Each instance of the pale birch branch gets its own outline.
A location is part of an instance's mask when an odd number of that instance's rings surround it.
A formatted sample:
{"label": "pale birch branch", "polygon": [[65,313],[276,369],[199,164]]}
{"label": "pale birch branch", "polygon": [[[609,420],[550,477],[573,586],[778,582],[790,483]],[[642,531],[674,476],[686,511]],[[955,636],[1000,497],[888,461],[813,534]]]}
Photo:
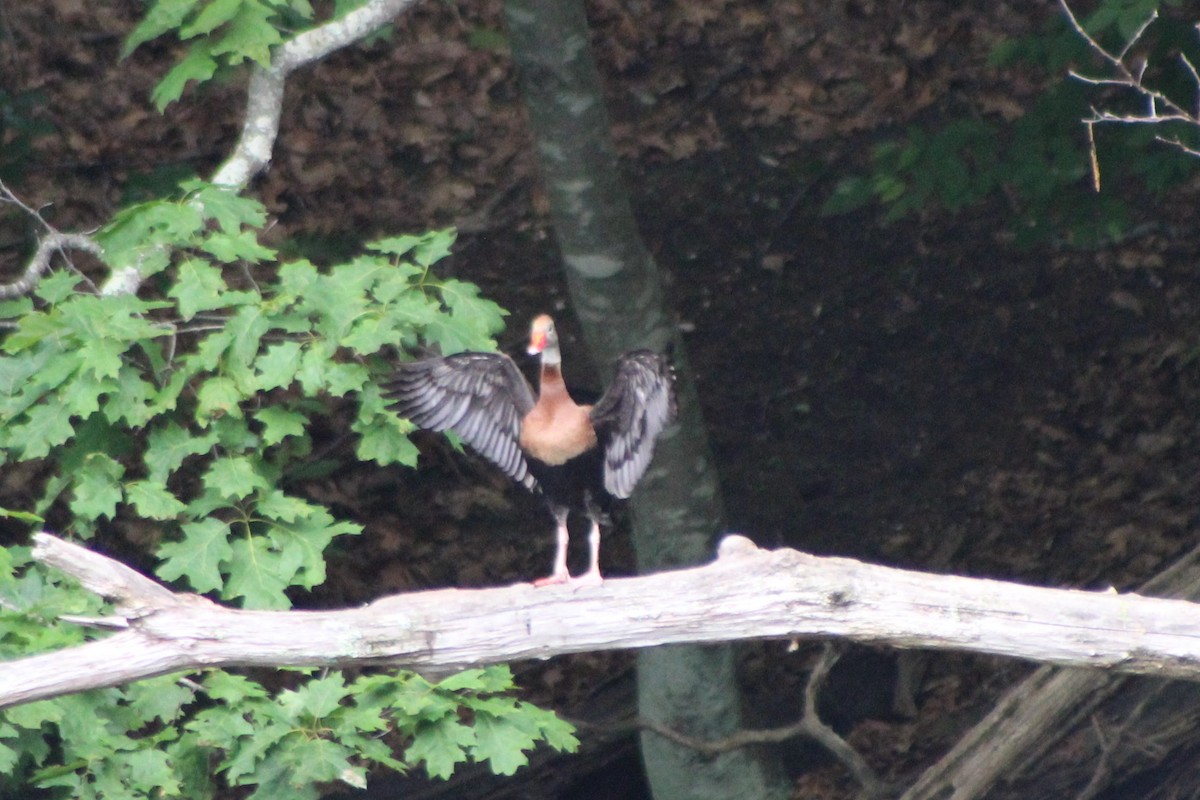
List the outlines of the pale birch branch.
{"label": "pale birch branch", "polygon": [[0,299],[22,296],[31,291],[49,267],[55,254],[64,254],[68,250],[81,250],[100,257],[102,253],[101,247],[94,239],[82,234],[66,234],[54,231],[40,239],[38,246],[21,276],[13,282],[0,285]]}
{"label": "pale birch branch", "polygon": [[356,42],[377,30],[414,4],[417,0],[374,0],[339,18],[302,33],[275,48],[269,68],[254,67],[248,88],[245,118],[242,133],[232,153],[212,177],[212,183],[240,190],[256,175],[268,166],[278,132],[285,82],[291,72]]}
{"label": "pale birch branch", "polygon": [[[246,107],[242,132],[231,154],[211,178],[212,183],[226,186],[232,191],[241,191],[250,180],[268,166],[278,133],[286,79],[294,70],[318,60],[335,51],[358,41],[386,24],[413,4],[417,0],[372,0],[365,5],[340,17],[297,35],[275,48],[268,68],[254,66],[248,85]],[[102,294],[124,294],[137,292],[142,279],[138,264],[131,264],[116,268],[101,288]]]}
{"label": "pale birch branch", "polygon": [[441,590],[385,597],[363,608],[334,611],[269,612],[228,609],[194,595],[176,594],[104,557],[44,533],[36,535],[35,557],[84,583],[92,591],[116,601],[118,616],[95,622],[125,630],[95,642],[0,664],[0,707],[190,669],[237,666],[317,666],[384,665],[434,671],[577,652],[751,639],[833,636],[896,646],[970,651],[1066,665],[1194,679],[1200,675],[1200,607],[1187,602],[1105,592],[1054,589],[874,566],[849,559],[817,557],[791,550],[762,551],[740,535],[725,538],[715,562],[702,567],[605,582],[602,586],[534,588],[528,584],[485,590]]}
{"label": "pale birch branch", "polygon": [[59,254],[69,261],[68,250],[82,250],[97,256],[102,256],[102,249],[96,241],[84,234],[65,234],[58,231],[46,222],[37,209],[32,208],[21,200],[4,182],[0,180],[0,204],[9,204],[17,206],[39,224],[46,232],[39,240],[38,245],[20,277],[9,283],[0,284],[0,299],[22,296],[30,292],[48,269],[55,254]]}

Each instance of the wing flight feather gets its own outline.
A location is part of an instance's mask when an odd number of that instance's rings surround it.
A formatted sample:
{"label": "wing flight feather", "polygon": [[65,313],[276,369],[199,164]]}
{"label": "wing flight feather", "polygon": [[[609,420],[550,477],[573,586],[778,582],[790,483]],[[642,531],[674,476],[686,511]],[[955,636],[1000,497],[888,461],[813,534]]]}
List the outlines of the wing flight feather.
{"label": "wing flight feather", "polygon": [[532,489],[536,484],[518,444],[521,422],[535,404],[532,389],[512,360],[503,354],[489,353],[463,353],[454,355],[400,364],[389,381],[382,386],[390,408],[422,428],[435,431],[453,430],[472,448],[498,466],[510,477]]}
{"label": "wing flight feather", "polygon": [[649,465],[657,438],[674,419],[677,412],[673,373],[667,358],[648,350],[638,350],[624,354],[617,362],[613,381],[589,414],[604,449],[604,482],[607,492],[618,498],[628,498]]}

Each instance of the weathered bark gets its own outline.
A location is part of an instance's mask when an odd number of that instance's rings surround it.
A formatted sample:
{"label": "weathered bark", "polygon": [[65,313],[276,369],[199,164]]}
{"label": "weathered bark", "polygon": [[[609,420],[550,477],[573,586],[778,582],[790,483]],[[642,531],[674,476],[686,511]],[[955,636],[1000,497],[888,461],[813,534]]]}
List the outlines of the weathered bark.
{"label": "weathered bark", "polygon": [[[1162,763],[1173,753],[1200,743],[1196,709],[1200,707],[1200,684],[1162,681],[1092,671],[1043,667],[1007,692],[1001,700],[902,796],[904,800],[973,800],[984,797],[1055,798],[1064,796],[1091,797],[1122,779]],[[1200,552],[1198,548],[1140,589],[1145,594],[1194,600],[1200,598]],[[1088,786],[1088,792],[1080,793],[1079,786]]]}
{"label": "weathered bark", "polygon": [[[681,341],[664,309],[660,274],[640,238],[619,174],[599,77],[590,53],[588,23],[580,0],[507,0],[506,15],[535,138],[541,176],[549,194],[554,225],[574,305],[593,356],[603,366],[630,348],[673,346],[680,380],[680,420],[659,445],[654,465],[641,484],[634,505],[634,543],[641,572],[699,563],[708,558],[723,518],[717,480]],[[719,738],[740,726],[741,704],[731,647],[668,647],[639,654],[639,714],[700,738]],[[764,764],[764,753],[735,752],[711,759],[655,736],[642,736],[643,756],[653,793],[658,800],[783,797],[788,790],[779,770]]]}
{"label": "weathered bark", "polygon": [[1200,679],[1200,606],[1184,601],[1026,586],[995,581],[906,571],[840,558],[815,557],[792,550],[762,551],[743,537],[731,536],[722,541],[717,561],[706,566],[609,581],[594,587],[559,586],[536,589],[530,584],[483,590],[441,590],[385,597],[365,607],[336,611],[269,612],[228,609],[195,595],[176,594],[112,560],[46,534],[38,534],[34,557],[80,580],[87,589],[117,601],[117,616],[77,622],[120,630],[108,638],[59,651],[0,663],[0,707],[184,670],[218,666],[336,666],[391,665],[438,672],[478,664],[599,650],[806,636],[836,636],[896,646],[962,650],[1148,675]]}

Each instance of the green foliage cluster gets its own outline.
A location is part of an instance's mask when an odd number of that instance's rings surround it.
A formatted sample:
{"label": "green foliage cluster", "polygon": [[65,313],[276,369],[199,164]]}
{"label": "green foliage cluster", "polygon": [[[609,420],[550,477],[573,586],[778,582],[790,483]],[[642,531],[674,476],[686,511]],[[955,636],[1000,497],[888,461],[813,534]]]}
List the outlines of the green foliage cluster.
{"label": "green foliage cluster", "polygon": [[[110,267],[136,266],[144,281],[139,295],[104,295],[73,271],[54,272],[39,282],[33,295],[0,303],[0,320],[8,324],[0,348],[0,465],[37,461],[51,468],[32,510],[7,514],[29,522],[50,515],[69,533],[86,538],[114,520],[150,520],[160,533],[157,576],[252,608],[289,608],[290,595],[325,579],[324,551],[336,537],[358,533],[360,527],[289,491],[288,482],[335,467],[316,458],[309,426],[318,418],[348,417],[359,459],[383,464],[415,464],[409,424],[386,411],[377,386],[396,350],[426,341],[450,351],[491,348],[504,312],[467,283],[436,278],[430,268],[450,252],[452,231],[389,238],[366,245],[366,253],[323,269],[304,259],[282,261],[257,236],[267,217],[259,203],[201,181],[189,181],[178,198],[147,202],[121,211],[98,235]],[[506,669],[474,670],[433,686],[414,675],[369,675],[350,682],[335,672],[273,694],[247,678],[211,671],[195,681],[167,678],[14,708],[0,722],[0,788],[37,785],[77,798],[212,797],[219,783],[255,787],[255,798],[316,797],[316,784],[336,780],[360,786],[372,763],[399,769],[423,762],[432,775],[445,776],[464,759],[486,760],[498,772],[510,773],[539,739],[561,749],[575,746],[568,727],[550,714],[502,695],[512,686]],[[28,548],[0,550],[0,659],[81,643],[79,627],[55,623],[60,614],[102,614],[98,599],[30,563]],[[404,744],[403,757],[394,756],[388,740]]]}
{"label": "green foliage cluster", "polygon": [[[206,82],[222,68],[234,67],[249,61],[268,67],[272,48],[284,41],[284,31],[301,29],[311,26],[317,16],[309,0],[153,0],[141,22],[127,38],[122,52],[125,57],[142,44],[168,34],[174,34],[180,41],[188,42],[186,54],[164,77],[153,90],[152,99],[160,111],[179,98],[190,81]],[[363,4],[363,0],[333,0],[333,16],[337,17]]]}
{"label": "green foliage cluster", "polygon": [[[867,172],[840,180],[822,209],[827,215],[845,213],[875,202],[884,208],[884,221],[895,222],[926,210],[956,211],[1000,197],[1013,211],[1012,229],[1019,243],[1030,243],[1058,235],[1085,246],[1119,237],[1136,219],[1128,200],[1131,182],[1151,191],[1160,191],[1191,176],[1196,166],[1154,140],[1167,132],[1144,126],[1109,126],[1096,131],[1096,151],[1107,191],[1096,193],[1092,188],[1089,142],[1081,120],[1090,115],[1095,91],[1066,75],[1070,66],[1096,63],[1085,41],[1060,17],[1054,18],[1039,34],[998,44],[992,55],[993,66],[1038,72],[1048,86],[1022,114],[1010,123],[973,114],[927,126],[911,126],[901,137],[875,145]],[[1180,0],[1105,0],[1082,22],[1090,33],[1118,52],[1160,6],[1178,5]],[[1186,52],[1196,64],[1200,46],[1192,21],[1163,16],[1148,31],[1151,63],[1166,63],[1174,53]],[[1168,69],[1155,77],[1166,92],[1181,99],[1185,108],[1194,103],[1195,86],[1183,72]],[[1195,132],[1175,129],[1169,133],[1188,140]]]}
{"label": "green foliage cluster", "polygon": [[[449,251],[451,232],[395,238],[367,245],[372,252],[323,271],[304,259],[278,264],[254,234],[266,217],[257,202],[199,182],[190,182],[182,199],[148,202],[120,212],[98,237],[111,264],[137,264],[145,281],[158,285],[160,296],[102,295],[81,290],[80,276],[65,270],[42,280],[34,295],[0,304],[0,319],[11,320],[0,363],[0,463],[50,458],[58,467],[34,511],[40,515],[62,498],[71,514],[69,530],[83,537],[124,509],[160,524],[168,539],[159,547],[159,576],[259,608],[286,608],[288,587],[310,588],[325,579],[322,553],[335,536],[357,533],[358,528],[281,488],[297,471],[312,472],[309,421],[329,410],[321,398],[357,397],[352,426],[360,458],[384,464],[416,462],[406,423],[385,411],[374,380],[387,370],[386,348],[415,344],[419,337],[450,350],[492,347],[489,334],[500,327],[501,310],[466,283],[434,280],[428,268]],[[270,282],[250,279],[251,272],[274,275]]]}
{"label": "green foliage cluster", "polygon": [[377,765],[403,771],[421,763],[431,775],[445,778],[463,761],[486,762],[496,774],[509,775],[526,763],[525,752],[541,740],[561,750],[577,745],[568,725],[549,712],[511,698],[512,676],[506,665],[466,671],[434,685],[416,674],[366,675],[349,682],[339,673],[311,676],[297,688],[272,693],[245,677],[213,670],[194,682],[162,677],[115,690],[59,698],[10,709],[0,721],[0,790],[8,797],[22,793],[22,774],[34,785],[71,798],[177,797],[192,800],[214,797],[221,787],[254,787],[247,797],[256,799],[317,800],[322,785],[341,783],[365,789],[369,768]]}
{"label": "green foliage cluster", "polygon": [[[315,422],[353,437],[357,459],[383,465],[416,463],[409,424],[386,410],[377,386],[397,353],[423,342],[445,350],[491,349],[504,312],[470,284],[436,277],[431,268],[451,251],[453,231],[387,238],[366,245],[363,253],[321,268],[304,258],[285,258],[259,239],[267,218],[261,204],[224,188],[191,179],[168,199],[152,199],[121,210],[96,236],[113,273],[136,272],[138,294],[103,292],[73,269],[45,275],[31,295],[0,302],[0,467],[42,477],[24,490],[33,506],[0,515],[31,526],[52,518],[57,531],[85,539],[118,525],[152,532],[154,553],[145,554],[160,579],[248,607],[282,609],[325,578],[325,552],[338,537],[359,533],[360,527],[297,493],[298,482],[335,469],[311,434]],[[19,706],[0,714],[0,796],[95,798],[316,798],[328,783],[364,787],[369,770],[423,768],[445,778],[463,761],[485,762],[498,774],[512,774],[539,741],[564,751],[578,746],[570,727],[550,713],[514,699],[507,667],[466,671],[435,685],[415,674],[292,673],[275,677],[272,689],[248,677],[220,671],[162,678]],[[188,53],[153,92],[160,108],[178,98],[188,80],[207,80],[219,67],[266,61],[286,32],[311,25],[314,14],[307,0],[152,0],[146,17],[127,40],[125,52],[168,32],[189,43]],[[80,626],[60,623],[64,615],[96,617],[106,613],[102,600],[33,562],[28,547],[0,548],[0,660],[80,645],[88,637]],[[21,121],[17,102],[0,92],[0,122]],[[334,2],[335,16],[358,2]]]}

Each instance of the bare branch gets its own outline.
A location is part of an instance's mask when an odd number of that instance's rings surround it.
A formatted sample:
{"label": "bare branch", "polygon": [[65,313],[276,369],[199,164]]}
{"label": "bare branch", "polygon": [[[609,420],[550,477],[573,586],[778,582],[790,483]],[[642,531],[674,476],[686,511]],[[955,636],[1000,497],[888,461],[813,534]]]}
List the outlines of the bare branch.
{"label": "bare branch", "polygon": [[0,180],[0,203],[14,205],[21,209],[47,232],[39,241],[38,246],[20,278],[8,284],[0,284],[0,299],[25,295],[31,291],[48,269],[55,254],[59,254],[70,264],[68,250],[82,250],[101,257],[102,250],[98,243],[85,234],[63,234],[47,223],[38,210],[31,207],[24,202]]}
{"label": "bare branch", "polygon": [[386,24],[413,4],[416,0],[372,0],[365,5],[339,18],[297,35],[274,50],[269,68],[254,68],[248,87],[246,113],[242,133],[232,153],[213,176],[212,181],[239,191],[256,175],[268,166],[278,132],[285,82],[291,72],[358,41]]}
{"label": "bare branch", "polygon": [[102,255],[102,250],[96,241],[84,234],[65,234],[54,231],[41,239],[37,248],[20,278],[8,284],[0,284],[0,298],[7,298],[21,296],[30,292],[48,269],[55,253],[66,257],[66,250],[73,249],[82,250],[97,256]]}
{"label": "bare branch", "polygon": [[[1152,124],[1182,123],[1200,129],[1200,73],[1185,55],[1180,55],[1181,62],[1191,77],[1194,89],[1193,110],[1189,112],[1163,93],[1146,85],[1144,79],[1148,64],[1143,58],[1131,68],[1127,61],[1131,51],[1158,18],[1157,11],[1152,12],[1132,34],[1118,53],[1111,53],[1087,31],[1074,14],[1066,0],[1059,1],[1073,29],[1088,44],[1089,48],[1112,68],[1116,77],[1093,77],[1071,70],[1067,73],[1077,80],[1094,86],[1119,88],[1130,91],[1144,101],[1145,109],[1142,113],[1126,114],[1093,111],[1092,115],[1083,121],[1089,128],[1089,138],[1093,134],[1090,127],[1095,123]],[[1159,140],[1191,155],[1197,155],[1195,150],[1182,144],[1178,139],[1158,137]],[[1094,159],[1094,143],[1089,139]],[[1099,174],[1093,163],[1093,176]]]}
{"label": "bare branch", "polygon": [[1087,43],[1094,52],[1109,63],[1115,68],[1128,76],[1128,72],[1119,58],[1111,54],[1090,35],[1078,20],[1066,0],[1060,0],[1060,4],[1073,28]]}
{"label": "bare branch", "polygon": [[[1120,52],[1116,57],[1117,61],[1122,63],[1132,48],[1141,38],[1152,23],[1158,19],[1158,12],[1155,8],[1132,35]],[[1146,62],[1142,61],[1137,75],[1139,82],[1146,67]]]}
{"label": "bare branch", "polygon": [[1200,157],[1200,150],[1189,146],[1185,144],[1177,138],[1172,138],[1157,136],[1155,140],[1176,148],[1185,153],[1192,156]]}
{"label": "bare branch", "polygon": [[[248,86],[246,108],[242,132],[231,154],[212,177],[211,182],[238,192],[269,165],[278,132],[286,80],[293,71],[358,41],[386,24],[417,0],[371,0],[367,4],[338,18],[299,34],[275,48],[269,66],[253,68]],[[116,269],[101,289],[102,294],[125,294],[137,292],[143,278],[137,264]]]}
{"label": "bare branch", "polygon": [[827,643],[822,656],[814,668],[805,689],[805,713],[800,723],[804,726],[804,733],[830,751],[851,773],[868,797],[878,797],[883,795],[887,788],[859,753],[830,727],[821,720],[817,708],[819,691],[825,679],[840,655],[832,645]]}
{"label": "bare branch", "polygon": [[818,696],[830,671],[840,656],[840,649],[827,642],[806,683],[804,712],[800,720],[789,725],[766,729],[740,729],[726,736],[715,739],[702,739],[685,734],[659,721],[640,717],[610,724],[597,724],[576,720],[568,720],[578,727],[605,732],[621,732],[631,730],[646,730],[707,757],[711,757],[750,746],[779,743],[800,736],[809,737],[829,750],[847,769],[863,789],[867,797],[880,797],[888,788],[877,777],[863,758],[841,737],[821,721],[817,709]]}
{"label": "bare branch", "polygon": [[529,584],[482,590],[440,590],[383,598],[365,607],[336,611],[269,612],[228,609],[195,595],[175,594],[116,565],[98,567],[108,559],[46,534],[37,534],[35,556],[118,601],[126,631],[67,650],[0,663],[0,707],[190,669],[217,666],[335,666],[387,664],[421,670],[440,670],[575,652],[753,639],[839,636],[893,646],[960,650],[1158,676],[1200,678],[1200,607],[1184,601],[1016,585],[1003,582],[914,572],[866,564],[850,559],[817,557],[790,550],[762,551],[741,536],[726,537],[716,562],[697,568],[608,581],[601,586],[534,588]]}

